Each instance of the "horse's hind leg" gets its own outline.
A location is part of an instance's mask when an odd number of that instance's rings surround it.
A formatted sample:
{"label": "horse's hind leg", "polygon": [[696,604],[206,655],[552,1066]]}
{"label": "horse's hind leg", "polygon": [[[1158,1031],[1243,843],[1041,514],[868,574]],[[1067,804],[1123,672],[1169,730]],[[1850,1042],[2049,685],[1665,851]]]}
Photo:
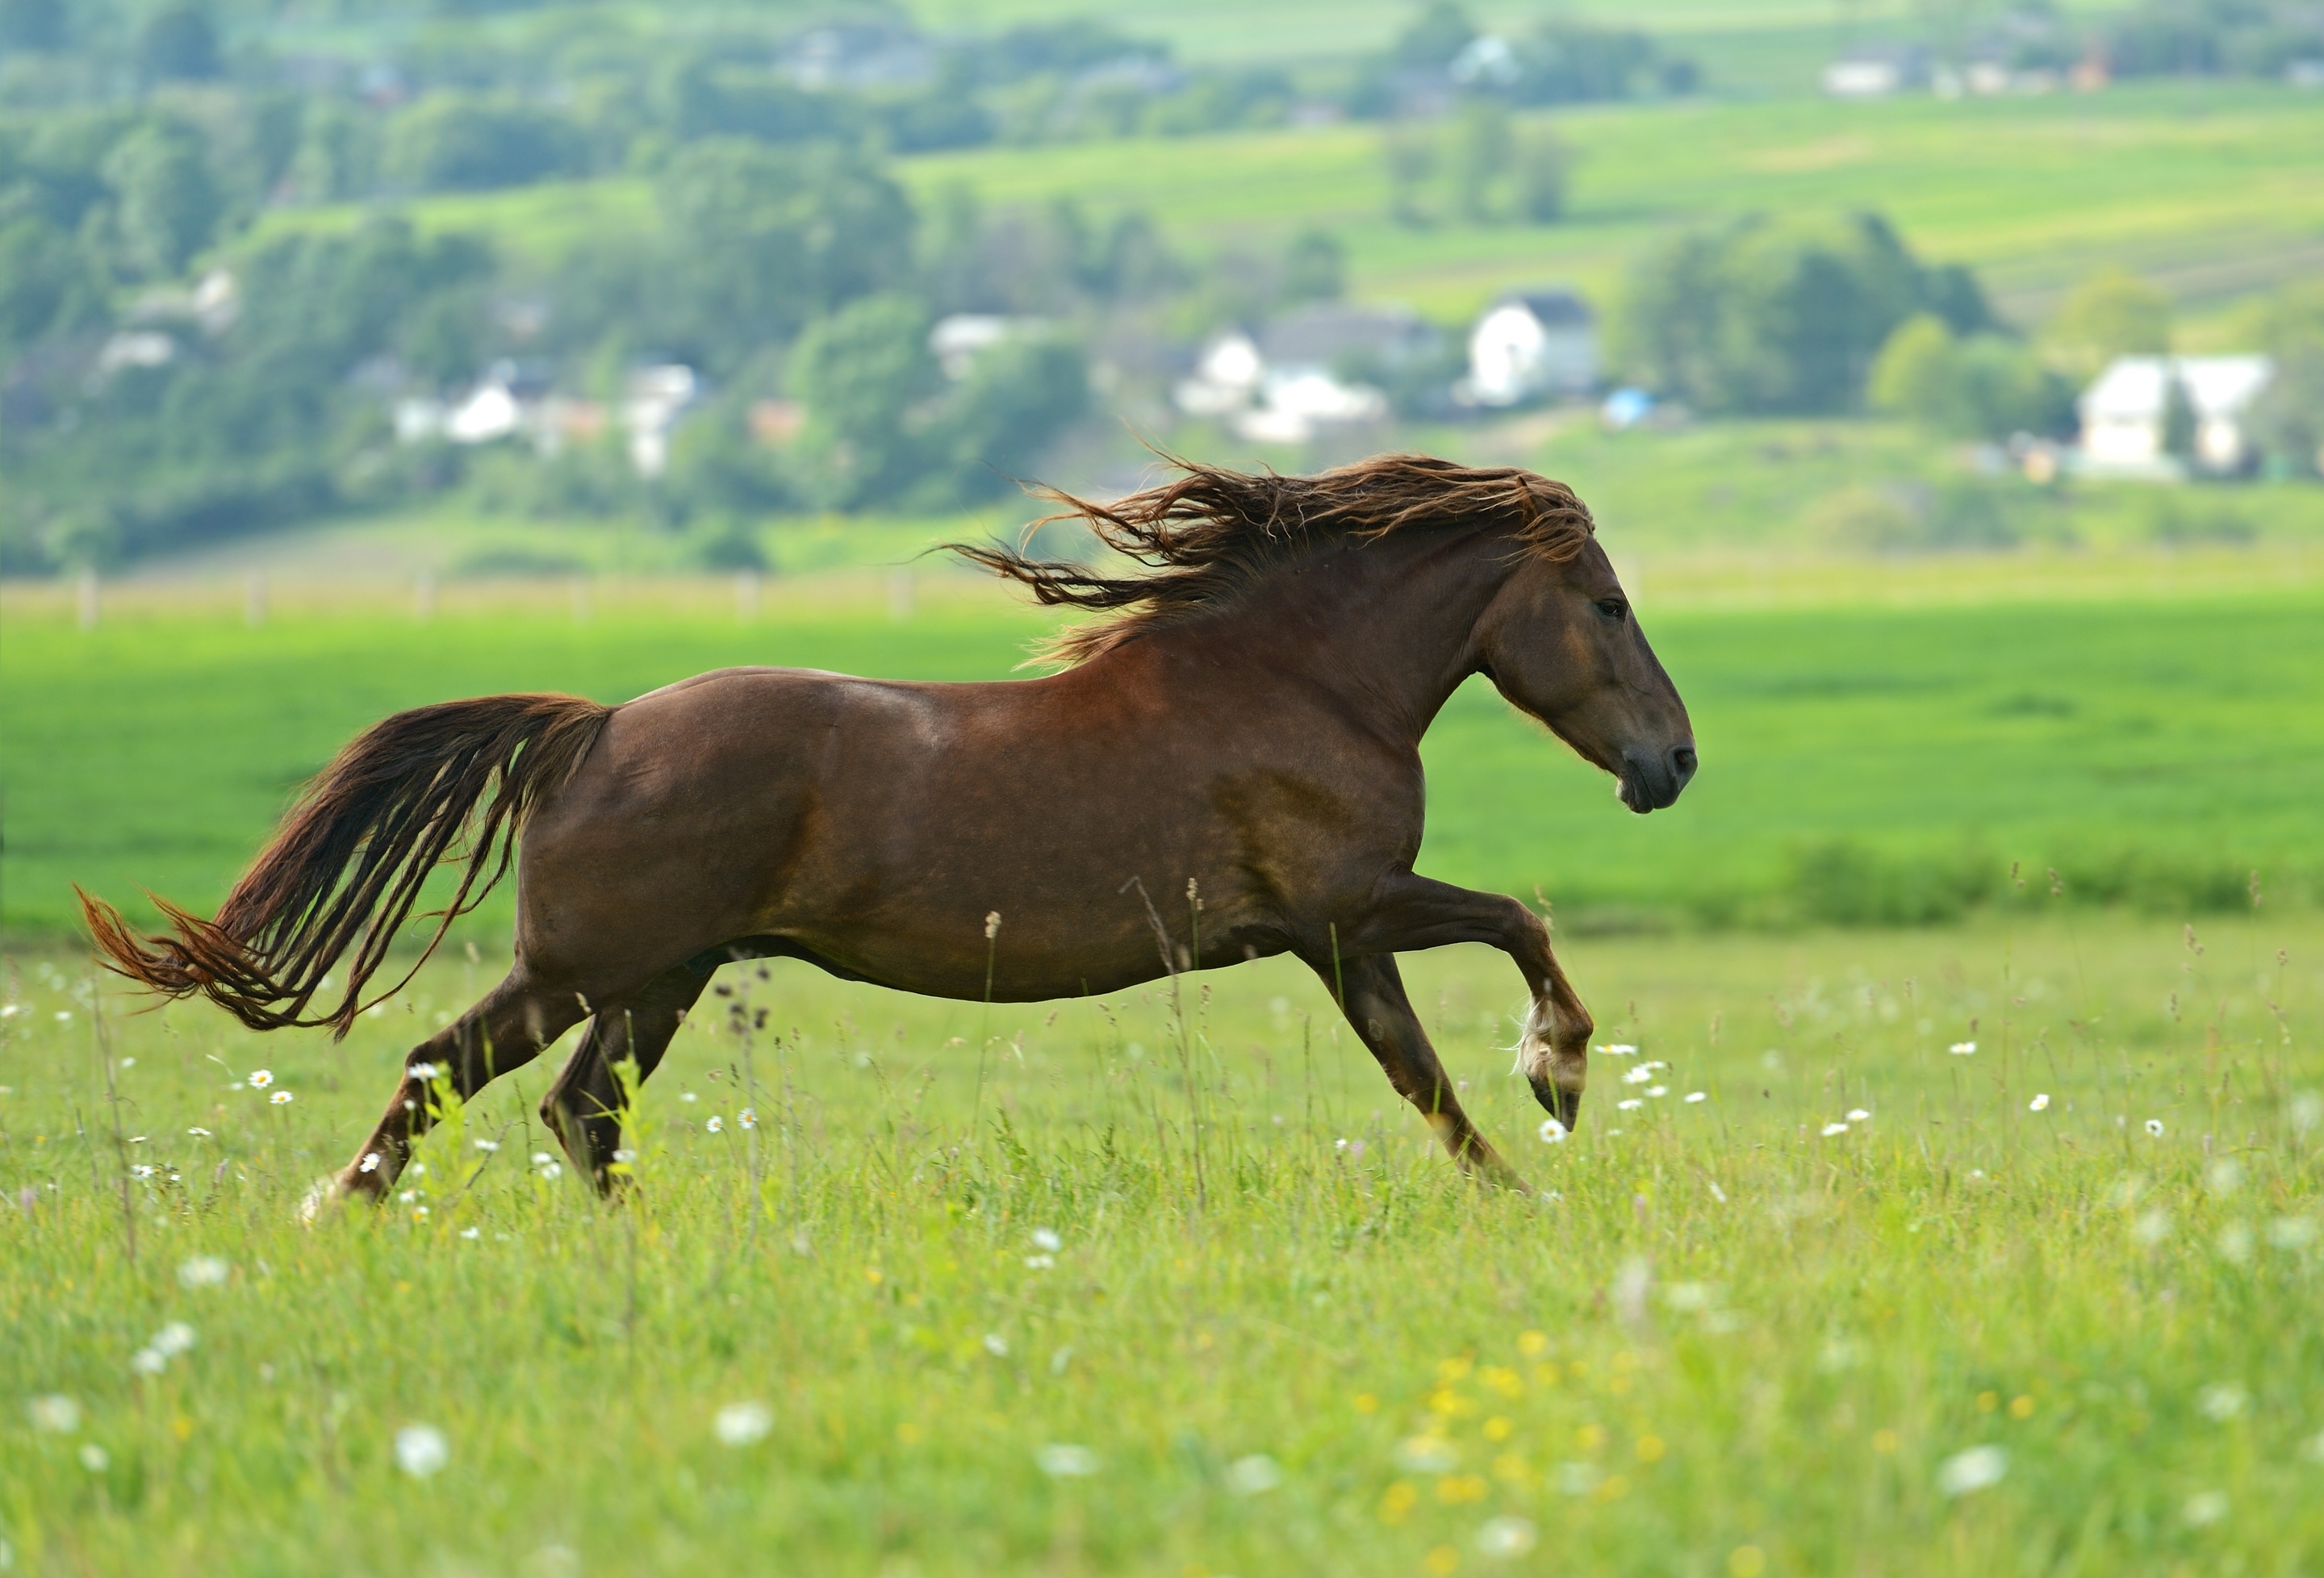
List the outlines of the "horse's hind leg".
{"label": "horse's hind leg", "polygon": [[541,1115],[576,1168],[582,1170],[602,1192],[611,1188],[614,1176],[609,1171],[621,1142],[625,1096],[614,1069],[625,1060],[634,1060],[636,1079],[640,1085],[655,1070],[687,1012],[708,984],[710,975],[682,965],[658,977],[621,1001],[598,1007],[590,1027],[541,1103]]}
{"label": "horse's hind leg", "polygon": [[546,991],[529,979],[521,965],[459,1018],[405,1056],[401,1080],[378,1125],[348,1166],[333,1181],[337,1192],[378,1197],[395,1182],[409,1161],[412,1142],[430,1126],[430,1078],[413,1070],[431,1069],[466,1100],[493,1078],[529,1062],[581,1017],[580,1004],[568,993]]}
{"label": "horse's hind leg", "polygon": [[1344,992],[1342,1010],[1399,1093],[1423,1115],[1442,1142],[1463,1170],[1524,1192],[1525,1181],[1501,1159],[1470,1120],[1407,996],[1393,957],[1381,954],[1315,966],[1327,986]]}

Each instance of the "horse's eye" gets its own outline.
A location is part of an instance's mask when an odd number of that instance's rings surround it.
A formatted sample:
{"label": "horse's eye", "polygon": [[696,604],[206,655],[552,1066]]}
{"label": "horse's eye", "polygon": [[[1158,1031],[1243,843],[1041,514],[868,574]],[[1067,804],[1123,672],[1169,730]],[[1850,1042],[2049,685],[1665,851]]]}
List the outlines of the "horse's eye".
{"label": "horse's eye", "polygon": [[1600,612],[1609,619],[1618,621],[1625,618],[1628,610],[1627,602],[1622,599],[1611,598],[1599,601],[1595,605]]}

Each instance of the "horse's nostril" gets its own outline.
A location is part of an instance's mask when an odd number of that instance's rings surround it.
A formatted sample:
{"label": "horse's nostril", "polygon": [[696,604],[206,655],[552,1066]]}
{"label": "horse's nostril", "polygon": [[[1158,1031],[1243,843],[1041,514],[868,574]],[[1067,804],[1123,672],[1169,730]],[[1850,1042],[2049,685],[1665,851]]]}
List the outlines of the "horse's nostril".
{"label": "horse's nostril", "polygon": [[1697,768],[1697,753],[1692,748],[1683,747],[1673,749],[1671,760],[1674,770],[1682,780],[1690,779]]}

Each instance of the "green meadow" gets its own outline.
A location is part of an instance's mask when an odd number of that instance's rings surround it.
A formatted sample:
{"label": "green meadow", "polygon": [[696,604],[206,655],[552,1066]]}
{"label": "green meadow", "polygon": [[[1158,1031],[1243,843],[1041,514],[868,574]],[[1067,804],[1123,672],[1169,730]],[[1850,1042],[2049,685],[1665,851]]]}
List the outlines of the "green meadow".
{"label": "green meadow", "polygon": [[[1680,806],[1643,820],[1619,811],[1606,780],[1476,681],[1454,696],[1425,742],[1432,805],[1421,869],[1452,881],[1549,898],[1574,926],[1651,928],[1952,920],[2004,895],[2008,868],[2060,870],[2077,900],[2174,913],[2243,905],[2252,879],[2290,904],[2316,891],[2315,806],[2324,778],[2324,591],[2311,548],[2080,549],[1879,561],[1682,556],[1628,564],[1618,528],[1606,538],[1631,577],[1646,628],[1692,708],[1705,766]],[[366,592],[279,585],[255,628],[239,595],[120,588],[97,629],[78,628],[69,588],[11,590],[0,670],[8,826],[0,922],[13,938],[67,936],[75,925],[74,882],[145,911],[141,887],[201,907],[217,903],[295,790],[352,734],[389,711],[457,695],[559,689],[617,702],[696,672],[743,663],[813,666],[906,679],[992,679],[1013,673],[1048,621],[992,584],[923,562],[909,617],[895,619],[881,574],[842,573],[773,583],[747,619],[730,584],[702,581],[455,584],[424,623],[403,586]],[[478,922],[488,941],[505,911]]]}
{"label": "green meadow", "polygon": [[2035,885],[1964,930],[1697,939],[1569,938],[1561,949],[1602,1024],[1583,1127],[1553,1145],[1507,1059],[1517,986],[1503,959],[1462,950],[1413,959],[1413,993],[1477,1115],[1536,1191],[1489,1194],[1461,1180],[1335,1021],[1321,984],[1277,960],[1094,1001],[990,1010],[838,986],[801,967],[728,969],[629,1112],[636,1183],[614,1207],[585,1194],[531,1114],[548,1067],[519,1069],[439,1126],[395,1199],[299,1225],[296,1201],[365,1133],[404,1051],[490,980],[493,959],[453,952],[337,1045],[318,1034],[254,1037],[198,1005],[136,1016],[62,954],[12,961],[0,1050],[0,1552],[15,1573],[1204,1573],[2136,1574],[2302,1573],[2324,1539],[2317,1033],[2324,988],[2315,919],[2272,906],[2197,922],[2080,913]]}

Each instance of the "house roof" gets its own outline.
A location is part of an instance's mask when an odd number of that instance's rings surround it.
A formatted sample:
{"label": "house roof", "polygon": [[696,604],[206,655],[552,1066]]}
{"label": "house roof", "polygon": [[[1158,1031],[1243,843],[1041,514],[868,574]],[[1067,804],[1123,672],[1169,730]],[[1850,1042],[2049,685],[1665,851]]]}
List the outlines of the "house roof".
{"label": "house roof", "polygon": [[1550,287],[1510,292],[1499,299],[1494,307],[1522,307],[1545,327],[1588,327],[1595,321],[1595,314],[1587,302],[1567,289]]}
{"label": "house roof", "polygon": [[2190,404],[2199,417],[2214,418],[2238,416],[2267,384],[2274,367],[2270,358],[2256,354],[2184,357],[2130,356],[2116,358],[2080,399],[2080,408],[2085,420],[2160,420],[2164,414],[2169,377],[2174,376],[2185,386]]}
{"label": "house roof", "polygon": [[1256,339],[1266,365],[1277,370],[1305,367],[1328,368],[1345,357],[1371,355],[1397,358],[1415,353],[1434,337],[1434,331],[1417,315],[1406,308],[1351,306],[1336,303],[1319,303],[1297,308],[1268,324]]}

